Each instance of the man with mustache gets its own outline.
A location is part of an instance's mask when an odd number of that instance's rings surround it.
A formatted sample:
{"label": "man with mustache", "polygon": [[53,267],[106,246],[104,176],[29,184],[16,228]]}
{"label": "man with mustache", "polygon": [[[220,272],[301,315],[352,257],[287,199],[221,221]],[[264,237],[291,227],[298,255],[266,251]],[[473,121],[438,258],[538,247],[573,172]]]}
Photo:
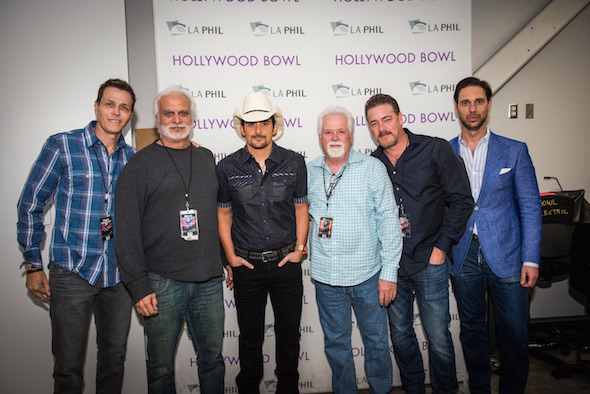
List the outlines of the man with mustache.
{"label": "man with mustache", "polygon": [[273,106],[265,94],[261,91],[248,94],[244,100],[242,109],[235,108],[233,119],[235,130],[246,143],[244,147],[220,161],[217,170],[220,187],[218,198],[219,236],[229,264],[232,268],[238,324],[240,329],[239,344],[240,371],[235,380],[240,392],[250,394],[259,393],[263,372],[262,348],[264,340],[265,311],[269,295],[275,317],[277,393],[298,393],[299,329],[302,310],[303,289],[301,263],[304,257],[309,221],[307,198],[307,176],[304,158],[298,153],[279,147],[273,140],[279,138],[284,130],[284,120],[280,108]]}
{"label": "man with mustache", "polygon": [[399,216],[403,239],[403,253],[400,264],[397,296],[388,309],[389,323],[395,358],[400,371],[403,388],[408,393],[424,393],[424,367],[413,325],[413,302],[417,299],[421,320],[428,342],[429,368],[433,393],[453,393],[458,391],[453,343],[448,326],[450,322],[449,303],[449,282],[450,262],[447,257],[452,245],[460,239],[473,206],[467,175],[461,159],[456,156],[448,142],[439,138],[414,134],[403,126],[403,116],[395,99],[389,95],[377,94],[365,103],[365,113],[369,129],[379,146],[372,154],[384,163],[390,178],[399,210]]}
{"label": "man with mustache", "polygon": [[178,341],[186,320],[188,332],[198,356],[198,371],[200,392],[222,394],[224,390],[224,363],[221,355],[224,329],[223,268],[219,241],[216,203],[218,188],[214,158],[211,151],[191,144],[190,138],[196,116],[196,104],[188,92],[177,86],[172,86],[159,93],[155,98],[153,109],[160,139],[136,154],[119,177],[115,202],[117,218],[117,243],[116,252],[122,280],[132,296],[137,312],[144,318],[147,343],[148,393],[175,393],[174,364]]}
{"label": "man with mustache", "polygon": [[454,259],[451,276],[461,323],[461,341],[469,378],[470,393],[490,393],[491,370],[486,322],[487,309],[486,288],[489,288],[494,303],[500,350],[500,372],[499,393],[522,393],[525,389],[529,368],[528,334],[529,312],[528,289],[534,287],[539,271],[542,224],[542,211],[535,171],[526,144],[493,134],[487,125],[487,119],[492,103],[489,83],[470,76],[457,84],[454,96],[455,111],[460,121],[461,134],[450,142],[467,167],[475,206],[468,221],[466,231],[452,250]]}
{"label": "man with mustache", "polygon": [[343,107],[330,106],[318,116],[318,129],[319,141],[324,154],[310,162],[308,166],[310,216],[311,220],[310,241],[311,275],[314,280],[320,320],[324,334],[325,350],[332,372],[332,391],[336,393],[354,393],[358,391],[351,344],[352,322],[351,305],[354,311],[365,349],[365,373],[372,393],[384,394],[389,393],[392,387],[392,367],[389,346],[386,308],[396,297],[396,283],[402,244],[396,204],[385,169],[379,161],[372,157],[358,153],[352,149],[354,128],[354,121],[350,112]]}

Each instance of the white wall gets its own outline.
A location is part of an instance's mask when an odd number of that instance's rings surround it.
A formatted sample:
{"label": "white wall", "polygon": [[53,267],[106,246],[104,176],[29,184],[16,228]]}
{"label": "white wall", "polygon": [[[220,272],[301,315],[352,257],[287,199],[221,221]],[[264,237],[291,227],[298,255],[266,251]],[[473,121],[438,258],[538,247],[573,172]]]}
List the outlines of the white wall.
{"label": "white wall", "polygon": [[[0,198],[0,215],[3,225],[0,231],[0,245],[4,257],[0,266],[0,393],[50,393],[52,385],[52,365],[48,312],[29,298],[18,266],[22,260],[15,237],[16,203],[27,174],[46,137],[52,133],[84,126],[93,116],[92,106],[99,84],[110,77],[127,77],[124,0],[5,0],[0,2],[0,112],[2,116],[0,154],[3,191]],[[554,185],[541,179],[545,175],[557,176],[564,188],[585,188],[590,194],[590,156],[586,151],[590,145],[590,135],[585,115],[590,107],[590,55],[588,51],[590,32],[590,7],[574,20],[494,97],[490,126],[498,133],[528,142],[542,190],[554,189]],[[495,1],[473,0],[473,64],[477,67],[523,25],[548,1],[544,0]],[[535,318],[556,313],[577,314],[584,309],[567,295],[567,282],[552,285],[551,293],[535,290],[531,313]],[[129,340],[128,361],[124,392],[134,394],[146,391],[144,364],[136,361],[143,359],[142,331],[134,317]],[[522,110],[526,103],[535,103],[535,119],[506,119],[507,104],[517,102]],[[86,368],[86,393],[94,392],[93,378],[95,346],[91,343]]]}
{"label": "white wall", "polygon": [[[543,180],[544,175],[557,177],[564,189],[586,189],[586,199],[590,201],[590,156],[586,151],[590,144],[590,130],[583,115],[590,104],[590,76],[587,71],[590,65],[590,54],[588,50],[590,7],[586,7],[578,16],[500,90],[494,95],[489,125],[495,132],[527,143],[536,170],[540,191],[558,190],[557,182]],[[472,56],[474,72],[525,24],[537,14],[551,0],[498,0],[493,2],[474,0],[472,4]],[[589,313],[588,307],[583,304],[577,294],[570,294],[567,279],[535,287],[531,292],[531,318],[548,318],[584,315]],[[515,119],[507,119],[509,103],[518,103],[519,117]],[[529,103],[534,104],[534,119],[524,119],[525,107]]]}
{"label": "white wall", "polygon": [[492,1],[480,0],[472,0],[472,61],[473,71],[475,71],[480,67],[511,38],[520,31],[523,25],[530,20],[547,4],[552,0],[496,0]]}
{"label": "white wall", "polygon": [[[545,191],[560,190],[556,182],[543,180],[544,176],[556,176],[565,190],[586,189],[586,199],[590,201],[590,128],[586,116],[590,103],[590,53],[587,48],[590,35],[590,6],[579,15],[493,97],[489,124],[493,131],[508,137],[527,142],[535,168],[540,190]],[[562,316],[574,316],[587,314],[590,310],[570,295],[567,279],[550,284],[547,288],[537,287],[532,291],[531,318],[546,318]],[[519,115],[517,119],[508,119],[508,103],[518,103]],[[525,106],[528,102],[534,104],[534,119],[524,119]]]}
{"label": "white wall", "polygon": [[[0,107],[2,122],[0,126],[0,156],[2,172],[2,192],[0,196],[0,241],[2,256],[0,267],[0,384],[1,393],[52,393],[53,360],[51,355],[50,324],[47,308],[31,299],[24,285],[25,281],[19,266],[23,259],[16,241],[16,204],[26,177],[46,138],[53,133],[83,127],[94,118],[93,106],[99,85],[110,77],[127,79],[128,73],[124,0],[2,0],[0,5]],[[127,363],[128,376],[134,376],[133,382],[127,377],[125,385],[127,393],[145,392],[145,366],[141,363]],[[86,367],[86,393],[94,392],[95,348],[92,329]],[[141,333],[131,332],[128,358],[141,360],[143,356]]]}

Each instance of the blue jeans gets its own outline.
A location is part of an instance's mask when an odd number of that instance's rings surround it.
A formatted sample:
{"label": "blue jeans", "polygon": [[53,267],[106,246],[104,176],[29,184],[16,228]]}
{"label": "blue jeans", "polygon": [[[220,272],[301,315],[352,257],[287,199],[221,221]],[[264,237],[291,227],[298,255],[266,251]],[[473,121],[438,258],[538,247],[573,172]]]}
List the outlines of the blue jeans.
{"label": "blue jeans", "polygon": [[147,336],[147,359],[148,389],[149,394],[176,394],[175,384],[174,365],[179,338],[186,320],[189,335],[198,356],[198,374],[201,393],[223,393],[225,368],[222,353],[224,322],[224,311],[222,281],[218,278],[198,283],[176,281],[162,277],[154,273],[148,273],[147,278],[150,285],[155,292],[158,304],[158,315],[145,318],[145,329]]}
{"label": "blue jeans", "polygon": [[520,285],[520,274],[506,278],[499,278],[490,269],[477,241],[472,241],[461,271],[451,275],[455,297],[457,302],[461,326],[460,337],[469,378],[470,393],[490,393],[490,379],[491,375],[490,356],[488,345],[488,333],[486,321],[487,306],[486,301],[486,286],[488,284],[494,303],[500,350],[500,380],[499,389],[500,393],[524,393],[529,368],[528,332],[529,314],[529,304],[528,291]]}
{"label": "blue jeans", "polygon": [[324,332],[325,352],[332,371],[332,389],[334,393],[358,393],[356,377],[351,344],[352,322],[351,304],[354,310],[365,349],[365,371],[371,393],[389,393],[392,387],[393,373],[389,347],[386,309],[380,306],[378,288],[379,272],[370,279],[356,286],[332,286],[315,281],[316,297],[320,320]]}
{"label": "blue jeans", "polygon": [[239,346],[240,372],[235,379],[239,392],[248,394],[259,393],[259,388],[263,375],[263,358],[262,349],[265,332],[265,313],[268,295],[270,295],[275,321],[274,326],[276,341],[276,359],[277,393],[298,393],[298,368],[300,344],[300,334],[299,330],[302,310],[303,287],[301,265],[297,263],[288,263],[279,269],[277,261],[264,263],[256,260],[250,260],[254,267],[253,271],[244,266],[233,268],[234,282],[234,292],[239,329],[240,329]]}
{"label": "blue jeans", "polygon": [[424,381],[425,377],[423,361],[413,326],[415,318],[413,306],[415,296],[417,300],[421,322],[428,341],[429,366],[432,389],[432,393],[455,393],[459,390],[456,378],[455,356],[452,338],[448,327],[450,322],[449,303],[449,263],[448,258],[443,265],[428,265],[425,269],[409,276],[398,278],[397,295],[395,299],[388,309],[389,322],[395,358],[399,368],[403,387],[406,393],[425,393]]}
{"label": "blue jeans", "polygon": [[54,393],[81,393],[83,388],[83,373],[91,316],[94,311],[97,339],[97,356],[96,393],[120,393],[123,384],[124,364],[131,316],[132,302],[131,297],[121,283],[115,286],[104,288],[93,286],[76,274],[64,269],[52,261],[49,265],[49,282],[51,290],[50,312],[52,331],[52,351],[55,358],[54,373]]}

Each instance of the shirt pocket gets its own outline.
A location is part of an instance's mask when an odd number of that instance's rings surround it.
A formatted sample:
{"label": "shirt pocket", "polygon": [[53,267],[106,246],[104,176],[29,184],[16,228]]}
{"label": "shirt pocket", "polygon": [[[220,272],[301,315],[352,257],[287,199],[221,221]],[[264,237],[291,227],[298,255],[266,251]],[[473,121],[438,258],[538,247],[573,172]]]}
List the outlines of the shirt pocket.
{"label": "shirt pocket", "polygon": [[247,201],[252,198],[253,188],[253,175],[237,175],[228,178],[228,183],[230,191],[232,198],[238,201]]}
{"label": "shirt pocket", "polygon": [[104,184],[99,174],[93,174],[92,172],[81,170],[76,170],[70,172],[62,181],[62,186],[66,186],[58,189],[64,199],[69,199],[70,211],[84,213],[89,209],[88,204],[92,204],[92,196],[96,193],[104,193]]}
{"label": "shirt pocket", "polygon": [[296,183],[297,177],[297,173],[292,173],[287,172],[283,173],[272,173],[272,185],[273,189],[272,194],[274,201],[291,201],[295,192]]}

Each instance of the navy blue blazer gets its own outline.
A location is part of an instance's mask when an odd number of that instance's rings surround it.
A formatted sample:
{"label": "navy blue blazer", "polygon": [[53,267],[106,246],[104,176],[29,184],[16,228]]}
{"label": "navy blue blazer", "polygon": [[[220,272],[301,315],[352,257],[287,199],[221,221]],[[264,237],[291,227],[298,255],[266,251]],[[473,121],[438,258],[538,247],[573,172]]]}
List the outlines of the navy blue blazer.
{"label": "navy blue blazer", "polygon": [[[467,224],[466,230],[459,241],[452,249],[453,259],[452,272],[460,272],[472,239],[474,222],[477,223],[479,242],[488,265],[497,276],[504,278],[520,274],[523,262],[540,263],[540,253],[542,226],[542,212],[539,191],[534,167],[525,143],[496,135],[490,131],[490,136],[483,180],[480,193]],[[456,153],[460,155],[458,136],[449,142]]]}

